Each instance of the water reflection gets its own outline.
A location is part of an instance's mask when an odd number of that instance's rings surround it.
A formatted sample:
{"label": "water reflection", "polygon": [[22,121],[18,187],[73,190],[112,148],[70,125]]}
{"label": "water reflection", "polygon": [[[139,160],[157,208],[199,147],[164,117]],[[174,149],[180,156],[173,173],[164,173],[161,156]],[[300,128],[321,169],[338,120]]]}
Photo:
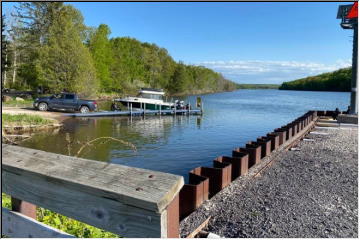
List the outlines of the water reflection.
{"label": "water reflection", "polygon": [[[350,93],[285,91],[271,90],[239,90],[241,91],[203,95],[204,111],[204,116],[165,116],[86,118],[73,118],[66,121],[63,129],[56,133],[41,133],[24,142],[22,145],[33,148],[57,153],[75,155],[83,144],[93,139],[106,136],[124,140],[134,144],[137,148],[136,153],[128,146],[118,142],[102,140],[95,145],[86,146],[80,157],[173,173],[187,176],[188,171],[199,166],[210,166],[214,158],[221,155],[230,155],[233,148],[241,146],[247,142],[265,134],[270,131],[291,121],[309,110],[326,109],[334,110],[337,106],[342,110],[346,110],[349,102]],[[197,96],[191,96],[184,100],[194,104]]]}
{"label": "water reflection", "polygon": [[142,154],[142,152],[151,149],[157,149],[161,145],[168,145],[172,127],[176,126],[180,131],[185,127],[193,123],[200,128],[201,120],[201,116],[197,116],[195,123],[191,118],[193,116],[185,116],[179,115],[177,116],[149,116],[127,117],[112,117],[90,118],[71,118],[66,120],[62,129],[55,132],[42,132],[22,143],[23,146],[34,148],[46,151],[68,155],[76,156],[79,150],[83,145],[92,140],[103,137],[111,137],[123,140],[136,146],[137,151],[135,151],[128,146],[108,139],[101,139],[95,143],[85,147],[79,156],[85,158],[108,162],[116,159],[136,157]]}

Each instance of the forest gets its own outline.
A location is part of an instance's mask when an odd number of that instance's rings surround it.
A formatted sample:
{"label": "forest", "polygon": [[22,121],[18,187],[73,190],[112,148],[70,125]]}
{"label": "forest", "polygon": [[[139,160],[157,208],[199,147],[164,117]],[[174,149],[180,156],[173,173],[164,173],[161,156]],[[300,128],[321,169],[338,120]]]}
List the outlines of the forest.
{"label": "forest", "polygon": [[280,85],[276,84],[237,84],[237,89],[278,89]]}
{"label": "forest", "polygon": [[79,93],[85,96],[94,96],[98,94],[117,94],[122,95],[136,92],[139,88],[144,87],[162,88],[171,95],[196,94],[236,90],[236,84],[224,78],[221,74],[202,66],[189,65],[174,60],[166,50],[153,43],[142,42],[130,37],[116,37],[110,38],[111,30],[105,23],[95,27],[86,26],[81,12],[72,6],[61,2],[22,2],[15,6],[15,11],[9,16],[2,16],[2,87],[20,90],[35,90],[39,88],[46,89],[50,92],[66,91]]}
{"label": "forest", "polygon": [[342,91],[346,92],[351,91],[351,82],[352,72],[351,68],[343,68],[333,72],[325,73],[296,80],[282,83],[279,89],[282,90],[294,90],[327,91]]}

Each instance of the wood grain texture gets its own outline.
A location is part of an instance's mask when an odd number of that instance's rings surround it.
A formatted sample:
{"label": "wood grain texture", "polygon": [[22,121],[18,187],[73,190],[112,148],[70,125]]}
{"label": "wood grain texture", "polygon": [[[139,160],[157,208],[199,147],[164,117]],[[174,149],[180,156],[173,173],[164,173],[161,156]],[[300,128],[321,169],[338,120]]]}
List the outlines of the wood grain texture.
{"label": "wood grain texture", "polygon": [[164,214],[166,208],[177,195],[183,184],[183,178],[179,176],[158,172],[112,164],[110,164],[60,155],[16,146],[2,145],[3,168],[3,179],[2,186],[5,193],[18,198],[89,224],[126,237],[165,237],[167,230],[161,228],[167,224]]}
{"label": "wood grain texture", "polygon": [[171,174],[107,163],[56,154],[22,147],[2,144],[2,149],[3,169],[17,173],[26,172],[43,175],[45,177],[51,177],[51,179],[66,183],[70,187],[77,188],[81,187],[81,191],[85,191],[102,196],[105,195],[111,198],[115,198],[125,204],[159,212],[163,211],[174,198],[180,190],[184,183],[183,177]]}
{"label": "wood grain texture", "polygon": [[8,237],[15,238],[30,238],[34,237],[43,238],[74,238],[74,236],[66,233],[42,223],[20,213],[12,211],[6,208],[2,208],[2,234]]}

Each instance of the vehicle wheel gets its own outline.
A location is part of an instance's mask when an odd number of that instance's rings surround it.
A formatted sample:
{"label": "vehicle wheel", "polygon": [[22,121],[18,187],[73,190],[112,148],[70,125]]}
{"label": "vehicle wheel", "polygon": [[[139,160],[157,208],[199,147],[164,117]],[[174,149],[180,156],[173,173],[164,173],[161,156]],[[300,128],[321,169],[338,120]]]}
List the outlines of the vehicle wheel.
{"label": "vehicle wheel", "polygon": [[89,107],[85,106],[81,106],[80,111],[82,113],[88,113],[90,111]]}
{"label": "vehicle wheel", "polygon": [[48,110],[48,106],[47,103],[41,102],[40,104],[39,102],[38,109],[41,111],[47,111]]}

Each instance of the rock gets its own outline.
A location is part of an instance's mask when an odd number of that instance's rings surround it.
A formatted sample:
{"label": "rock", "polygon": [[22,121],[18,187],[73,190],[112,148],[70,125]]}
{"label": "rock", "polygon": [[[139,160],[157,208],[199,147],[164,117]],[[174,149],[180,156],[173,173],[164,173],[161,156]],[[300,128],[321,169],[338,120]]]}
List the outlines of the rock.
{"label": "rock", "polygon": [[17,101],[25,101],[23,98],[17,97],[14,99]]}
{"label": "rock", "polygon": [[2,99],[3,103],[4,102],[12,101],[14,99],[12,97],[8,96],[3,96]]}

